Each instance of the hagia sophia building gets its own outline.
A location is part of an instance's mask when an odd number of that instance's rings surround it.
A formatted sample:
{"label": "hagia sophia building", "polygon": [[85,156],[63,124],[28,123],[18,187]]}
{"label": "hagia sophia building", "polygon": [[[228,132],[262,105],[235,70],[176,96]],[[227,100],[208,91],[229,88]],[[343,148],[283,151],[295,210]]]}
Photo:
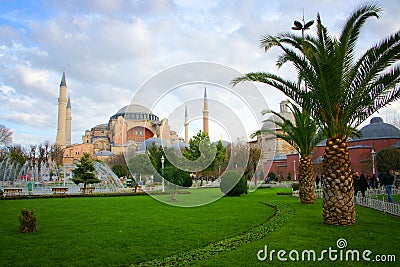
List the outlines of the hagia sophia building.
{"label": "hagia sophia building", "polygon": [[[186,107],[184,116],[185,138],[179,137],[175,131],[171,130],[167,119],[161,119],[147,108],[138,104],[131,104],[122,108],[109,118],[107,123],[99,124],[84,132],[81,144],[71,144],[71,102],[67,94],[67,87],[65,73],[63,73],[61,81],[58,102],[58,121],[56,145],[63,148],[63,165],[72,165],[74,161],[80,159],[84,153],[88,153],[98,160],[105,160],[113,156],[122,154],[124,150],[133,147],[133,149],[143,149],[143,144],[149,145],[153,142],[159,144],[160,140],[171,145],[187,146],[189,141],[188,130],[188,116]],[[369,174],[376,172],[376,162],[372,159],[380,150],[392,147],[400,149],[400,130],[396,126],[383,122],[382,118],[376,117],[371,120],[369,124],[360,129],[362,137],[348,140],[349,150],[353,171]],[[259,147],[262,151],[258,171],[262,170],[265,176],[271,171],[283,177],[290,176],[295,179],[298,172],[299,155],[290,144],[281,139],[277,138],[272,134],[265,134],[250,142],[251,146]],[[323,142],[316,146],[312,154],[312,159],[314,167],[314,173],[320,175],[322,171],[322,162],[325,146]],[[209,116],[207,92],[204,88],[203,107],[203,132],[209,132],[208,121]],[[289,101],[281,101],[279,115],[294,122],[294,117],[287,107]],[[263,129],[270,129],[276,131],[282,131],[279,127],[270,121],[280,119],[273,114],[262,126]]]}
{"label": "hagia sophia building", "polygon": [[[82,144],[77,144],[71,145],[71,103],[70,99],[66,97],[67,91],[66,77],[64,72],[61,79],[58,103],[58,122],[56,142],[55,145],[63,149],[63,165],[71,165],[76,160],[80,159],[84,153],[88,153],[97,159],[104,160],[113,156],[123,154],[126,149],[143,149],[143,143],[154,141],[157,143],[161,141],[171,146],[181,143],[180,147],[187,146],[189,137],[188,134],[189,128],[187,108],[186,107],[184,116],[185,120],[185,138],[179,138],[176,132],[171,130],[167,119],[161,119],[156,115],[151,112],[148,108],[138,104],[131,104],[123,107],[110,117],[108,123],[99,124],[86,131],[82,137]],[[208,132],[208,102],[206,88],[204,89],[203,112],[203,132]]]}

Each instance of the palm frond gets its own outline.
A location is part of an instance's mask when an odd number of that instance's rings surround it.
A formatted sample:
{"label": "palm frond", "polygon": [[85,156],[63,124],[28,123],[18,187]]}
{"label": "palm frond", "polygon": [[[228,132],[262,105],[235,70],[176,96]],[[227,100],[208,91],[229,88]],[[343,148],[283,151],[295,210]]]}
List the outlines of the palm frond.
{"label": "palm frond", "polygon": [[300,88],[296,82],[290,81],[273,74],[260,72],[254,72],[252,73],[248,73],[243,76],[235,78],[231,83],[234,86],[241,82],[246,81],[251,81],[264,83],[272,86],[279,90],[289,97],[295,101],[303,102],[303,95]]}
{"label": "palm frond", "polygon": [[340,36],[340,46],[343,58],[344,59],[343,66],[348,66],[353,62],[354,50],[356,42],[357,41],[362,27],[365,23],[368,18],[373,17],[379,18],[380,13],[382,12],[382,8],[379,7],[375,4],[366,4],[352,13],[345,26],[344,27]]}
{"label": "palm frond", "polygon": [[316,130],[318,129],[316,121],[311,118],[310,109],[300,107],[289,102],[288,106],[294,118],[293,122],[282,115],[284,114],[269,110],[265,110],[261,113],[264,115],[270,113],[276,116],[263,121],[266,122],[270,122],[276,125],[276,127],[279,131],[275,129],[263,129],[252,134],[252,137],[261,135],[266,133],[271,134],[287,142],[294,147],[295,150],[299,152],[303,156],[309,156],[316,145],[323,140],[324,137],[323,132]]}

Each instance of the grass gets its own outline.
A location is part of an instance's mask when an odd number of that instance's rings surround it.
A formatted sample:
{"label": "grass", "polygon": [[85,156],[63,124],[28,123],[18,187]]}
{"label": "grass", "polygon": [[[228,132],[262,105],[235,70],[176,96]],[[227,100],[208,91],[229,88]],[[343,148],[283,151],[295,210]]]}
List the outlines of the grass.
{"label": "grass", "polygon": [[[294,210],[287,222],[257,241],[239,246],[236,250],[211,256],[201,261],[194,262],[194,266],[243,266],[266,265],[272,262],[260,262],[255,255],[267,245],[270,250],[299,250],[312,249],[318,252],[329,247],[336,248],[336,241],[340,238],[346,238],[349,249],[371,250],[374,254],[396,254],[398,250],[397,246],[400,242],[400,219],[380,212],[357,206],[357,223],[352,226],[340,227],[323,225],[321,216],[322,206],[321,199],[314,205],[301,205],[298,199],[285,195],[276,195],[280,191],[286,191],[291,189],[262,189],[250,194],[236,198],[223,198],[208,205],[192,208],[173,207],[157,201],[147,196],[104,198],[73,198],[0,201],[0,266],[125,266],[155,259],[159,259],[195,248],[202,248],[212,243],[246,232],[267,221],[273,214],[273,209],[261,203],[280,202]],[[18,234],[18,215],[22,208],[33,208],[36,212],[39,224],[37,233],[27,234]],[[192,191],[202,199],[206,193],[218,194],[218,189]],[[368,263],[362,261],[357,263],[340,262],[340,266],[364,266]],[[332,266],[332,261],[317,262],[314,266]],[[192,201],[188,195],[177,196],[183,203]],[[305,262],[288,262],[292,265],[302,266]],[[288,263],[279,263],[275,257],[274,265],[288,265]],[[384,266],[397,266],[388,263]],[[376,265],[375,261],[369,265]]]}
{"label": "grass", "polygon": [[[392,193],[393,202],[396,203],[400,203],[400,195],[393,195]],[[381,200],[385,199],[383,200],[388,201],[388,195],[386,194],[384,195],[378,195],[376,198],[380,200]]]}
{"label": "grass", "polygon": [[[206,206],[191,208],[180,208],[167,205],[157,201],[147,196],[135,197],[89,198],[68,198],[17,200],[0,201],[0,265],[11,266],[24,266],[28,265],[41,266],[88,266],[92,265],[103,266],[125,266],[155,258],[163,257],[176,252],[189,250],[194,247],[202,247],[208,244],[250,229],[254,226],[262,223],[272,216],[274,210],[259,203],[263,197],[224,198]],[[38,232],[33,234],[18,234],[18,215],[22,208],[35,209],[38,221]],[[185,195],[179,195],[179,199],[184,202]],[[199,190],[200,195],[206,191]]]}

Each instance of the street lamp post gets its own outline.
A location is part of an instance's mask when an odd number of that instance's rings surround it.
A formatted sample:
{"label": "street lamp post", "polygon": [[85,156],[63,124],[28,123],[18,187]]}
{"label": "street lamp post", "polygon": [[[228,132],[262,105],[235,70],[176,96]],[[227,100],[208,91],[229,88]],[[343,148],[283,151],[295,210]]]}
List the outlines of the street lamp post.
{"label": "street lamp post", "polygon": [[[304,10],[303,8],[303,13],[302,22],[295,20],[294,23],[294,27],[293,25],[292,30],[297,30],[301,31],[302,35],[302,38],[304,42],[304,33],[305,31],[310,29],[314,22],[313,20],[306,22],[305,23],[304,14]],[[307,85],[305,81],[304,82],[306,91],[307,89]]]}
{"label": "street lamp post", "polygon": [[293,164],[294,172],[294,180],[296,181],[297,180],[296,171],[296,162],[294,159],[293,162],[294,166]]}
{"label": "street lamp post", "polygon": [[376,153],[372,147],[371,153],[372,157],[372,170],[374,176],[376,174],[375,167],[375,157]]}
{"label": "street lamp post", "polygon": [[162,192],[165,192],[165,188],[164,177],[163,178],[164,172],[164,165],[165,159],[163,155],[162,155],[161,159],[162,169]]}
{"label": "street lamp post", "polygon": [[304,11],[303,9],[303,14],[302,23],[296,20],[294,22],[294,27],[292,27],[292,30],[300,30],[302,33],[302,37],[304,40],[304,31],[310,29],[310,26],[312,26],[314,22],[313,20],[309,21],[306,24],[304,17]]}

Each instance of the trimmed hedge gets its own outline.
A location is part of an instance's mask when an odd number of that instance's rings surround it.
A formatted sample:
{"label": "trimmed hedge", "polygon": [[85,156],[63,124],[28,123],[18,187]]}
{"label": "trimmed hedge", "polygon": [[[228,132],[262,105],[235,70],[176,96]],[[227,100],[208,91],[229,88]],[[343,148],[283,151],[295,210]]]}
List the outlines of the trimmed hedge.
{"label": "trimmed hedge", "polygon": [[280,195],[292,195],[292,192],[278,192],[275,194]]}
{"label": "trimmed hedge", "polygon": [[247,183],[246,179],[238,172],[233,170],[224,173],[221,178],[220,188],[223,193],[227,196],[239,196],[243,194],[247,194],[248,190]]}
{"label": "trimmed hedge", "polygon": [[267,222],[256,227],[249,231],[230,238],[225,239],[208,245],[206,247],[194,249],[184,252],[179,253],[163,258],[140,263],[132,266],[187,266],[197,261],[206,259],[215,255],[224,253],[235,250],[242,245],[248,243],[264,238],[268,233],[273,231],[288,221],[288,219],[294,210],[284,205],[277,203],[261,203],[275,208],[275,214]]}

